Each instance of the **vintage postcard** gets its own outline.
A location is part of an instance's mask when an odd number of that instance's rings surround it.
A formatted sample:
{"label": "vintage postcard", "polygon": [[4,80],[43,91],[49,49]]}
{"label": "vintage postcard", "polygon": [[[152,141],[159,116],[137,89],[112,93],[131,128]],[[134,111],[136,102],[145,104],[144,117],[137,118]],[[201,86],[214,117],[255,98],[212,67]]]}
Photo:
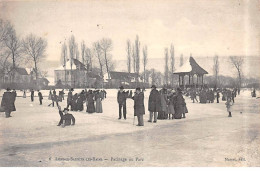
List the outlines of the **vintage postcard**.
{"label": "vintage postcard", "polygon": [[260,167],[260,161],[260,49],[260,0],[75,0],[36,0],[12,1],[2,0],[0,6],[0,167]]}

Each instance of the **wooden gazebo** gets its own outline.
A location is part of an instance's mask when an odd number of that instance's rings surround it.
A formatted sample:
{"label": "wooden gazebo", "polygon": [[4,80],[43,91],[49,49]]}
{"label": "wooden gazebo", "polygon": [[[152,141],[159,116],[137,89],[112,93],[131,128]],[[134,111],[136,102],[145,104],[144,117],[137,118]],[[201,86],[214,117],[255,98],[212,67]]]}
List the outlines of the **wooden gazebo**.
{"label": "wooden gazebo", "polygon": [[[204,85],[203,76],[206,74],[208,74],[208,72],[198,65],[194,58],[192,57],[190,57],[188,61],[182,65],[179,69],[175,69],[177,70],[172,74],[175,74],[179,76],[179,85],[181,88],[188,87],[199,87]],[[185,83],[185,76],[189,76],[188,83]],[[196,78],[195,80],[193,79]]]}

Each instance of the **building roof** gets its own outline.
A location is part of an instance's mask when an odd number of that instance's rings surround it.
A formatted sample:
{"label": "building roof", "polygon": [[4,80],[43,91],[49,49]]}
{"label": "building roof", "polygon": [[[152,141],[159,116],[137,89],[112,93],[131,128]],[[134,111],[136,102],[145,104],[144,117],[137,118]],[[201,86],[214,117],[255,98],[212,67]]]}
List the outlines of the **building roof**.
{"label": "building roof", "polygon": [[21,75],[28,75],[28,74],[25,68],[23,68],[15,67],[15,71]]}
{"label": "building roof", "polygon": [[191,73],[189,74],[197,74],[201,75],[204,74],[208,74],[208,72],[198,65],[194,58],[192,57],[190,57],[189,60],[184,63],[180,68],[176,69],[177,70],[173,73],[176,74],[187,73],[187,74]]}
{"label": "building roof", "polygon": [[110,75],[111,79],[117,79],[124,80],[138,77],[138,74],[137,73],[133,73],[123,72],[110,71]]}
{"label": "building roof", "polygon": [[[66,62],[66,69],[70,70],[71,68],[71,61],[70,60]],[[77,68],[75,64],[73,62],[72,64],[72,70],[76,70]],[[64,66],[63,65],[61,66],[54,70],[64,70]]]}

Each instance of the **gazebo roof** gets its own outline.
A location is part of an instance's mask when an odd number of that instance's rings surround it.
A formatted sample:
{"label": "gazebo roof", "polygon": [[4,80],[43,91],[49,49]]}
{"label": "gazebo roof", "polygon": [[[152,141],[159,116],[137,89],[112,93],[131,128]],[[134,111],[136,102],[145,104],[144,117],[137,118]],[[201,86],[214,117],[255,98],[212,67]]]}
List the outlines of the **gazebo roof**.
{"label": "gazebo roof", "polygon": [[180,68],[176,69],[177,70],[173,73],[176,74],[200,74],[198,75],[208,74],[208,72],[198,65],[194,58],[192,57],[190,57],[188,61],[183,64]]}

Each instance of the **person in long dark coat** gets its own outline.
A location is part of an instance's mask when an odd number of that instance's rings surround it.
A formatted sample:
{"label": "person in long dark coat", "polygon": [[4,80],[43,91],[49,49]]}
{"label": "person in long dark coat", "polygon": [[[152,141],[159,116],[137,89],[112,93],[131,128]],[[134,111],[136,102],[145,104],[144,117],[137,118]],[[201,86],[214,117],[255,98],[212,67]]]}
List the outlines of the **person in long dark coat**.
{"label": "person in long dark coat", "polygon": [[71,111],[78,111],[77,101],[78,99],[78,95],[79,94],[75,93],[72,98],[72,102]]}
{"label": "person in long dark coat", "polygon": [[78,106],[77,110],[82,111],[83,111],[84,108],[83,103],[86,99],[84,90],[82,90],[82,91],[79,95],[77,102],[77,108]]}
{"label": "person in long dark coat", "polygon": [[194,104],[196,102],[194,101],[195,99],[197,103],[198,101],[196,97],[196,90],[194,89],[192,89],[190,93],[190,97]]}
{"label": "person in long dark coat", "polygon": [[145,114],[144,99],[144,94],[139,87],[137,88],[136,89],[135,95],[131,98],[134,100],[134,116],[137,116],[138,120],[138,125],[136,126],[144,126],[143,115]]}
{"label": "person in long dark coat", "polygon": [[203,88],[200,92],[199,97],[200,103],[206,103],[207,101],[207,94],[205,90]]}
{"label": "person in long dark coat", "polygon": [[42,103],[43,97],[41,92],[39,91],[41,90],[38,90],[38,94],[40,105],[42,105]]}
{"label": "person in long dark coat", "polygon": [[159,91],[157,90],[155,85],[152,85],[152,90],[151,90],[148,102],[148,110],[150,113],[150,120],[149,118],[148,122],[152,122],[152,121],[154,115],[154,120],[153,122],[156,123],[157,121],[157,114],[161,109],[161,100]]}
{"label": "person in long dark coat", "polygon": [[125,92],[124,89],[124,87],[122,86],[120,86],[120,89],[117,94],[117,100],[119,107],[119,117],[118,119],[120,120],[122,116],[122,107],[123,109],[123,114],[125,121],[126,119],[126,112],[127,114],[126,105],[126,100],[129,94],[129,92]]}
{"label": "person in long dark coat", "polygon": [[102,102],[102,94],[98,89],[95,94],[96,108],[96,113],[103,113]]}
{"label": "person in long dark coat", "polygon": [[219,103],[220,94],[218,90],[216,96],[217,100],[217,103]]}
{"label": "person in long dark coat", "polygon": [[182,114],[184,113],[185,106],[184,108],[185,105],[185,102],[183,97],[182,92],[180,88],[177,88],[177,94],[178,95],[174,96],[174,101],[175,111],[174,118],[176,119],[180,119],[182,118]]}
{"label": "person in long dark coat", "polygon": [[95,111],[94,99],[94,95],[92,91],[93,90],[89,90],[89,92],[87,98],[87,108],[86,112],[90,113],[94,113]]}
{"label": "person in long dark coat", "polygon": [[168,102],[167,95],[167,91],[164,87],[160,92],[161,105],[161,109],[158,113],[158,115],[157,119],[168,119],[168,114],[167,111],[168,113],[167,109],[168,111],[167,102]]}
{"label": "person in long dark coat", "polygon": [[[67,107],[68,109],[70,105],[72,107],[72,101],[73,93],[71,93],[75,90],[72,88],[71,88],[68,93],[67,102]],[[71,108],[71,109],[72,109],[73,108]]]}
{"label": "person in long dark coat", "polygon": [[15,104],[14,105],[15,99],[15,95],[11,92],[10,87],[9,89],[8,87],[6,92],[4,92],[1,103],[1,107],[5,113],[6,117],[7,118],[12,117],[11,114],[12,111],[16,111]]}
{"label": "person in long dark coat", "polygon": [[35,101],[34,100],[34,90],[32,88],[31,93],[31,102]]}

